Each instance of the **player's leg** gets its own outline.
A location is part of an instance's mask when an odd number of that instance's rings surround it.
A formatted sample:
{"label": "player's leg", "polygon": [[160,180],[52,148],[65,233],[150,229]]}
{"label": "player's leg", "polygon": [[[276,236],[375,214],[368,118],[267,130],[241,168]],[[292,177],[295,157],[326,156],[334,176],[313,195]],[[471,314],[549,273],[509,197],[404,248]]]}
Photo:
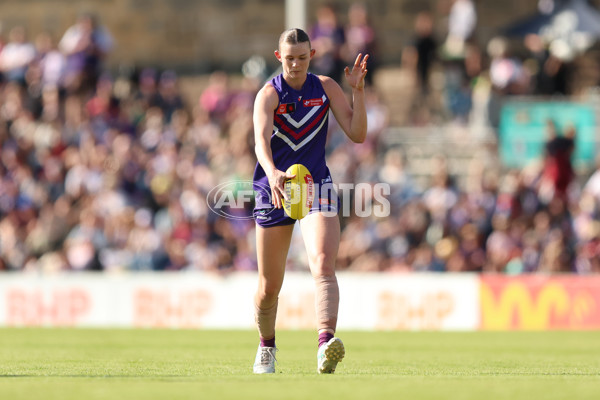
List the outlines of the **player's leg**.
{"label": "player's leg", "polygon": [[334,337],[337,321],[339,302],[339,289],[335,272],[335,266],[340,240],[340,224],[338,214],[330,215],[320,212],[310,214],[300,221],[300,225],[308,256],[309,264],[316,286],[316,302],[317,324],[319,334],[318,373],[333,373],[338,363],[344,357],[345,351],[340,339]]}
{"label": "player's leg", "polygon": [[287,255],[292,237],[293,225],[276,226],[267,228],[257,225],[256,232],[257,243],[258,287],[255,297],[255,316],[261,342],[257,354],[254,366],[254,373],[273,373],[275,358],[275,327],[278,298],[283,282]]}

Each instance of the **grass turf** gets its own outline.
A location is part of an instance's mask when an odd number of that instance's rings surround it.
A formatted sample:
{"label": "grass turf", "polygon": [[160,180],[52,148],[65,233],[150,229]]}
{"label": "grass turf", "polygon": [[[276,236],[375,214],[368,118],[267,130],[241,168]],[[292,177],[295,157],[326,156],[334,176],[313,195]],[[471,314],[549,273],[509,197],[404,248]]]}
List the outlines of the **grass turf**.
{"label": "grass turf", "polygon": [[256,333],[247,331],[123,330],[38,329],[0,329],[0,399],[242,399],[443,399],[598,399],[600,391],[600,332],[471,332],[467,333],[409,332],[339,332],[348,353],[334,376],[316,375],[316,333],[310,332],[278,331],[278,355],[277,374],[253,376],[252,367],[257,345]]}

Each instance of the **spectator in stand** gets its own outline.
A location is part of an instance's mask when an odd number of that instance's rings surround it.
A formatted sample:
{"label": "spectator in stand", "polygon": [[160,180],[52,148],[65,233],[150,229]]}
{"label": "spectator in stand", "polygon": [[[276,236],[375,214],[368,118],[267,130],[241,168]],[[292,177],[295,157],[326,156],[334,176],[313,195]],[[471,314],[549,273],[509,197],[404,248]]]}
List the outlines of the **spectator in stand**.
{"label": "spectator in stand", "polygon": [[41,78],[42,86],[51,85],[58,87],[63,86],[64,73],[66,65],[66,60],[63,54],[58,49],[51,34],[48,32],[42,32],[36,36],[35,45],[37,53],[35,62],[37,62],[41,70]]}
{"label": "spectator in stand", "polygon": [[8,43],[0,50],[0,71],[6,80],[16,82],[24,86],[25,84],[25,74],[30,63],[35,59],[36,53],[34,45],[26,40],[26,32],[24,26],[16,26],[10,30]]}
{"label": "spectator in stand", "polygon": [[113,39],[107,30],[99,24],[96,16],[88,13],[79,16],[76,23],[67,29],[59,43],[59,48],[66,57],[66,63],[65,84],[68,91],[73,92],[83,91],[85,93],[92,91],[96,86],[97,81],[103,68],[103,61],[109,53],[113,46]]}
{"label": "spectator in stand", "polygon": [[509,49],[509,43],[505,38],[497,37],[489,41],[487,50],[491,60],[490,69],[489,73],[491,82],[495,90],[500,94],[509,95],[524,94],[528,92],[529,88],[529,77],[520,60],[512,55]]}
{"label": "spectator in stand", "polygon": [[536,95],[546,95],[567,94],[568,70],[567,65],[554,52],[547,48],[541,36],[534,34],[530,34],[525,37],[524,42],[525,47],[529,50],[530,54],[529,62],[532,76],[532,92]]}
{"label": "spectator in stand", "polygon": [[313,49],[315,49],[315,54],[311,61],[311,70],[316,74],[329,76],[339,83],[342,83],[342,76],[340,71],[343,71],[344,62],[341,55],[341,51],[344,47],[345,43],[344,29],[339,23],[336,11],[333,5],[328,4],[318,7],[316,15],[316,22],[312,27],[309,33]]}
{"label": "spectator in stand", "polygon": [[516,256],[518,249],[509,234],[510,222],[508,216],[501,214],[496,214],[491,222],[494,229],[493,233],[488,238],[486,244],[487,261],[482,270],[486,272],[500,273],[504,272],[507,264]]}
{"label": "spectator in stand", "polygon": [[600,156],[596,156],[595,170],[587,180],[583,188],[583,194],[590,195],[594,202],[595,202],[596,206],[600,206]]}
{"label": "spectator in stand", "polygon": [[345,64],[350,65],[354,62],[356,54],[369,54],[369,59],[367,63],[369,74],[367,74],[366,81],[369,86],[371,85],[376,66],[377,59],[376,54],[376,39],[375,30],[369,22],[367,7],[365,3],[353,3],[348,10],[348,22],[344,30],[345,36],[345,43],[342,50],[342,57]]}
{"label": "spectator in stand", "polygon": [[473,36],[477,22],[477,14],[473,0],[454,0],[450,9],[448,20],[448,35],[444,44],[444,50],[448,58],[463,58],[468,40]]}
{"label": "spectator in stand", "polygon": [[558,273],[573,272],[573,255],[569,247],[567,242],[569,238],[560,228],[554,228],[549,232],[548,239],[542,251],[537,270],[542,273]]}
{"label": "spectator in stand", "polygon": [[36,52],[35,58],[28,64],[25,76],[25,81],[27,88],[27,107],[33,114],[36,119],[41,117],[45,121],[52,121],[57,119],[60,111],[60,106],[59,102],[56,98],[60,93],[62,83],[65,61],[64,57],[58,50],[54,48],[51,35],[47,32],[42,32],[36,36],[35,42]]}
{"label": "spectator in stand", "polygon": [[445,224],[450,210],[454,207],[458,200],[457,189],[454,181],[449,172],[448,165],[448,160],[441,154],[434,158],[432,163],[434,172],[433,179],[433,184],[423,194],[423,201],[431,215],[434,222],[441,224]]}
{"label": "spectator in stand", "polygon": [[153,270],[157,269],[154,263],[154,256],[161,248],[161,243],[159,234],[154,228],[152,224],[153,216],[152,211],[146,208],[142,208],[135,211],[134,218],[134,224],[127,240],[127,248],[130,249],[132,258],[132,269],[137,270]]}
{"label": "spectator in stand", "polygon": [[157,90],[157,71],[152,68],[144,68],[139,73],[137,79],[138,81],[137,90],[134,96],[135,100],[139,103],[137,106],[145,110],[156,102]]}
{"label": "spectator in stand", "polygon": [[547,129],[548,139],[545,146],[545,155],[542,175],[540,181],[538,194],[544,203],[549,204],[554,198],[558,198],[566,204],[568,201],[568,191],[575,178],[575,173],[571,159],[575,146],[575,130],[573,126],[568,127],[562,135],[557,132],[557,128],[554,122],[550,120],[547,123]]}
{"label": "spectator in stand", "polygon": [[201,94],[199,100],[199,104],[210,116],[211,120],[219,124],[224,121],[227,109],[228,109],[231,102],[231,95],[229,77],[224,71],[215,71],[210,75],[208,85]]}
{"label": "spectator in stand", "polygon": [[385,154],[384,158],[378,173],[379,182],[390,184],[390,195],[389,200],[394,207],[401,207],[414,198],[418,193],[417,189],[411,174],[407,169],[405,156],[401,149],[397,148],[390,148]]}
{"label": "spectator in stand", "polygon": [[433,17],[429,11],[424,11],[417,14],[415,19],[414,32],[414,37],[411,44],[405,48],[402,55],[404,63],[410,66],[410,68],[415,70],[421,94],[426,95],[429,90],[429,78],[431,68],[436,59],[437,43],[433,30]]}
{"label": "spectator in stand", "polygon": [[179,92],[177,75],[173,70],[168,70],[161,73],[158,85],[158,92],[153,105],[157,106],[162,110],[166,123],[170,123],[173,113],[184,108],[182,96]]}
{"label": "spectator in stand", "polygon": [[487,49],[487,53],[490,59],[489,76],[491,87],[488,98],[487,112],[490,125],[498,128],[500,119],[500,112],[502,104],[506,95],[522,95],[528,93],[530,86],[529,75],[523,66],[521,61],[510,54],[508,41],[502,37],[495,37],[488,42]]}
{"label": "spectator in stand", "polygon": [[86,111],[89,117],[94,121],[102,121],[102,124],[107,126],[118,117],[118,105],[117,100],[114,96],[113,91],[113,79],[108,73],[104,73],[97,81],[95,93],[86,103]]}

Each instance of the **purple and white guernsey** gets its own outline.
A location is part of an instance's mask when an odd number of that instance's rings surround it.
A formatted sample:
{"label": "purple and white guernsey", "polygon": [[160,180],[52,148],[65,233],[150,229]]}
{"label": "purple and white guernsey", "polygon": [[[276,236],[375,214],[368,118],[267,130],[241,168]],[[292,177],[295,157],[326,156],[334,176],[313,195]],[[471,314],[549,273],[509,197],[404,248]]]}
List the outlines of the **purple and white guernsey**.
{"label": "purple and white guernsey", "polygon": [[[319,185],[332,182],[325,160],[325,148],[328,130],[329,100],[318,76],[308,72],[306,81],[300,90],[295,90],[288,85],[281,74],[272,79],[270,83],[275,89],[279,98],[279,103],[274,113],[273,124],[273,131],[270,144],[274,163],[277,169],[285,172],[289,166],[297,163],[302,164],[309,170],[315,183]],[[254,174],[254,189],[256,193],[256,209],[263,209],[272,207],[269,193],[264,189],[270,186],[266,174],[258,162]],[[325,205],[328,201],[324,199],[320,201],[317,194],[315,205]],[[261,219],[257,215],[257,223]],[[293,223],[293,220],[287,222]]]}

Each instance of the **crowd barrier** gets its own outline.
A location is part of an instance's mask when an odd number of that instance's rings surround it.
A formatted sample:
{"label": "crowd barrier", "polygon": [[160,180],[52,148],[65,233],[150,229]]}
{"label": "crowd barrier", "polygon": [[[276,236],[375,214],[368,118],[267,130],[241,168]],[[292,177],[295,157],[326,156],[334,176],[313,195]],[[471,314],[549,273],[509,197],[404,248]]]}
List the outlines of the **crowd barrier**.
{"label": "crowd barrier", "polygon": [[[587,330],[600,329],[600,276],[579,276],[569,275],[553,276],[529,275],[517,276],[462,274],[338,273],[341,295],[338,330],[404,330],[419,331],[526,330]],[[205,329],[254,329],[253,298],[257,282],[257,274],[249,272],[224,275],[182,272],[154,274],[148,273],[114,275],[106,274],[73,274],[50,276],[32,276],[24,274],[7,274],[0,277],[0,327],[90,327]],[[314,285],[309,273],[288,272],[280,297],[277,325],[284,329],[315,329]]]}

